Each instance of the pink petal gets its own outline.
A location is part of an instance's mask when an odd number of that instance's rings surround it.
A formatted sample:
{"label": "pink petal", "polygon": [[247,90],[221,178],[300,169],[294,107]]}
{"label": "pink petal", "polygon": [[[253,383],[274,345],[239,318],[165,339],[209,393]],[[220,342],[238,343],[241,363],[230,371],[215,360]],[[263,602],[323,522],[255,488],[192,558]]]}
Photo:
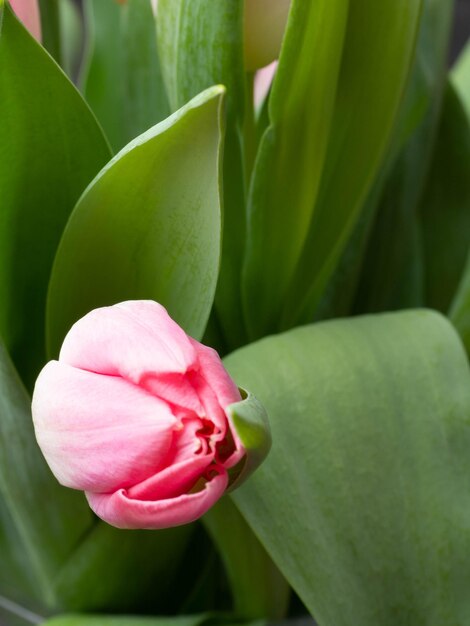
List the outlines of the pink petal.
{"label": "pink petal", "polygon": [[96,494],[87,492],[86,495],[91,508],[101,519],[118,528],[137,529],[161,529],[189,523],[201,517],[223,495],[228,483],[228,478],[225,472],[218,474],[208,481],[202,490],[191,494],[185,494],[175,498],[153,501],[132,499],[125,490],[119,490],[112,494]]}
{"label": "pink petal", "polygon": [[41,43],[41,25],[38,1],[36,0],[10,0],[11,7],[17,16],[23,23],[24,25],[35,38]]}
{"label": "pink petal", "polygon": [[177,421],[166,404],[140,388],[121,378],[96,374],[77,369],[53,360],[45,366],[38,378],[33,397],[33,414],[37,440],[54,474],[63,485],[77,489],[101,492],[114,490],[135,484],[158,472],[164,466],[171,447]]}
{"label": "pink petal", "polygon": [[278,65],[278,61],[275,61],[256,72],[254,84],[254,104],[257,109],[262,106],[263,103],[268,94]]}
{"label": "pink petal", "polygon": [[128,496],[133,499],[138,500],[154,501],[175,498],[189,492],[209,467],[214,455],[212,454],[205,456],[195,456],[180,463],[174,464],[164,469],[164,470],[127,490]]}
{"label": "pink petal", "polygon": [[152,374],[183,373],[196,362],[196,353],[184,331],[172,320],[162,306],[152,301],[129,301],[109,307],[94,310],[74,324],[64,340],[60,355],[60,361],[79,368],[108,375],[121,376],[137,384],[145,377]]}
{"label": "pink petal", "polygon": [[[193,340],[191,340],[197,352],[199,362],[200,370],[204,374],[204,379],[213,392],[217,401],[215,404],[223,408],[223,419],[227,421],[230,426],[231,435],[233,439],[234,451],[223,463],[224,467],[228,469],[237,464],[243,457],[245,453],[243,446],[229,417],[225,410],[228,405],[241,401],[241,396],[239,391],[234,382],[230,377],[223,365],[219,356],[216,351]],[[216,407],[210,394],[201,390],[200,393],[201,397],[206,403],[205,409],[213,414],[211,418],[219,426],[221,418],[217,413]]]}

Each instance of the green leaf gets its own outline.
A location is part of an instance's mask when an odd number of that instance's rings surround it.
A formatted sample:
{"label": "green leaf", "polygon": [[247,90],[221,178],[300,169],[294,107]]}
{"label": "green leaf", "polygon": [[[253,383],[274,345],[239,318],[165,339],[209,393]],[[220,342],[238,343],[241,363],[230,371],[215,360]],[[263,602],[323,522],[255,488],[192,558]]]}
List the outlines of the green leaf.
{"label": "green leaf", "polygon": [[243,38],[243,0],[225,0],[221,3],[210,0],[160,0],[158,6],[158,20],[159,46],[163,73],[172,110],[182,106],[193,96],[214,84],[224,84],[227,90],[227,116],[223,171],[224,183],[224,233],[220,275],[215,301],[217,323],[224,335],[223,342],[233,347],[245,342],[246,333],[241,313],[240,290],[240,278],[245,241],[246,222],[245,213],[245,198],[247,167],[244,157],[245,147],[245,119],[249,120],[253,114],[252,107],[245,85]]}
{"label": "green leaf", "polygon": [[0,216],[0,331],[21,373],[29,387],[44,360],[44,314],[47,286],[54,255],[65,224],[74,205],[82,191],[110,156],[109,148],[95,119],[79,94],[59,68],[16,19],[7,6],[0,10],[0,94],[1,109],[0,130],[0,193],[2,210]]}
{"label": "green leaf", "polygon": [[[285,328],[312,320],[325,289],[340,259],[370,191],[387,156],[414,56],[415,42],[419,25],[422,0],[388,0],[378,3],[374,0],[359,0],[350,4],[346,36],[326,160],[322,173],[321,185],[310,222],[310,226],[291,286],[283,300],[284,310],[281,327]],[[299,164],[293,160],[293,167],[298,168]]]}
{"label": "green leaf", "polygon": [[448,46],[452,23],[453,3],[449,0],[425,0],[420,32],[414,67],[404,104],[409,111],[405,118],[414,117],[413,110],[425,109],[419,124],[398,153],[392,154],[393,162],[389,164],[388,180],[381,191],[380,201],[375,209],[376,217],[363,265],[364,270],[356,301],[355,311],[370,312],[414,307],[426,304],[425,287],[426,273],[420,217],[420,207],[427,182],[441,115],[442,102],[446,84]]}
{"label": "green leaf", "polygon": [[0,345],[0,535],[2,547],[2,567],[0,571],[0,587],[3,592],[18,600],[35,598],[38,604],[54,605],[57,600],[52,583],[54,576],[93,522],[92,515],[82,494],[62,488],[50,472],[35,440],[31,415],[31,401],[12,364],[4,347]]}
{"label": "green leaf", "polygon": [[253,338],[277,329],[287,290],[304,244],[318,192],[325,161],[333,113],[342,50],[347,20],[349,0],[321,0],[314,2],[293,0],[278,67],[269,98],[270,125],[264,134],[258,152],[249,195],[246,256],[243,274],[243,303],[249,331]]}
{"label": "green leaf", "polygon": [[62,64],[63,58],[63,53],[61,35],[60,12],[60,0],[38,0],[40,9],[41,23],[41,35],[42,43],[51,56],[55,59],[57,63]]}
{"label": "green leaf", "polygon": [[229,497],[224,497],[201,518],[217,547],[227,572],[234,601],[234,609],[239,616],[246,619],[266,618],[274,620],[283,619],[287,611],[290,592],[290,587],[256,536],[246,522]]}
{"label": "green leaf", "polygon": [[129,0],[123,3],[107,0],[88,0],[84,4],[88,37],[88,52],[83,79],[83,92],[87,101],[101,122],[114,148],[119,150],[132,139],[169,115],[169,107],[161,75],[156,36],[156,27],[150,0]]}
{"label": "green leaf", "polygon": [[167,307],[172,317],[194,337],[202,337],[212,304],[218,273],[221,221],[218,180],[221,136],[221,109],[223,101],[223,87],[214,87],[193,99],[188,105],[126,146],[98,175],[80,199],[67,226],[55,260],[50,283],[47,314],[48,345],[51,354],[56,354],[66,333],[75,321],[93,308],[131,299],[153,299]]}
{"label": "green leaf", "polygon": [[468,117],[470,118],[470,40],[461,53],[454,68],[451,73],[452,81],[460,96]]}
{"label": "green leaf", "polygon": [[[361,292],[356,305],[359,311],[396,308],[398,303],[410,305],[410,300],[420,303],[423,289],[421,242],[416,235],[418,224],[418,205],[429,166],[445,83],[448,44],[453,4],[451,0],[423,0],[423,10],[414,60],[405,94],[397,117],[386,157],[376,178],[333,276],[330,280],[315,315],[315,319],[342,317],[351,314],[362,272]],[[410,271],[410,264],[415,261],[415,271]]]}
{"label": "green leaf", "polygon": [[469,183],[470,161],[470,121],[454,88],[449,84],[446,95],[432,162],[424,195],[421,205],[421,216],[425,261],[425,272],[426,304],[443,312],[447,312],[464,270],[470,244],[470,188]]}
{"label": "green leaf", "polygon": [[446,319],[430,311],[413,311],[321,323],[262,340],[227,357],[224,362],[239,385],[249,386],[266,407],[272,428],[273,447],[264,465],[231,497],[293,587],[322,626],[440,626],[444,624],[466,626],[470,619],[470,563],[467,557],[470,547],[470,374],[468,362],[457,335]]}

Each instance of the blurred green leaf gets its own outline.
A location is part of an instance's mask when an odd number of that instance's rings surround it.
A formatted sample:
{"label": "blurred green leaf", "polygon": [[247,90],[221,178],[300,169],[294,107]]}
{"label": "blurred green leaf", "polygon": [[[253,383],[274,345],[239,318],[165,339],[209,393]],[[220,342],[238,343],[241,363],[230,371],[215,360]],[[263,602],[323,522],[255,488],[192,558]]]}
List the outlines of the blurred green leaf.
{"label": "blurred green leaf", "polygon": [[243,277],[243,303],[250,336],[257,337],[276,330],[289,284],[305,242],[324,167],[332,119],[348,11],[349,0],[320,0],[316,2],[293,0],[284,42],[269,99],[270,125],[265,132],[259,148],[249,195],[247,245]]}
{"label": "blurred green leaf", "polygon": [[8,8],[0,9],[4,19],[0,26],[0,160],[4,166],[0,170],[0,331],[21,374],[30,387],[44,359],[44,314],[47,286],[54,255],[67,219],[81,192],[110,157],[109,147],[95,119],[77,91],[48,55],[27,32]]}
{"label": "blurred green leaf", "polygon": [[470,118],[470,40],[461,53],[452,71],[451,75],[452,81],[460,96],[468,117]]}
{"label": "blurred green leaf", "polygon": [[179,111],[126,146],[99,174],[80,199],[67,226],[55,260],[50,283],[47,314],[47,330],[50,355],[57,354],[62,340],[72,324],[91,309],[130,299],[154,299],[167,307],[171,316],[193,336],[200,339],[204,331],[213,301],[219,266],[221,218],[219,192],[219,169],[223,88],[214,87],[199,95]]}
{"label": "blurred green leaf", "polygon": [[244,342],[246,334],[241,313],[240,290],[240,278],[245,240],[246,220],[245,216],[246,162],[244,158],[245,146],[245,120],[249,120],[253,114],[251,102],[245,86],[246,77],[243,62],[243,0],[225,0],[221,3],[210,0],[159,0],[157,21],[162,68],[172,109],[182,106],[193,96],[214,84],[224,84],[227,90],[227,117],[223,167],[224,179],[224,233],[221,266],[215,301],[216,322],[223,334],[223,342],[232,347]]}
{"label": "blurred green leaf", "polygon": [[470,163],[470,121],[454,88],[449,84],[447,89],[430,171],[421,206],[421,225],[422,229],[425,261],[425,290],[426,304],[445,313],[448,309],[462,276],[470,246],[470,187],[469,183]]}
{"label": "blurred green leaf", "polygon": [[60,16],[60,0],[38,0],[39,6],[40,7],[42,44],[49,53],[60,65],[63,61]]}
{"label": "blurred green leaf", "polygon": [[[287,296],[283,298],[284,312],[281,326],[285,328],[312,320],[328,283],[336,268],[359,217],[363,206],[384,163],[393,137],[393,132],[399,113],[413,60],[422,4],[421,0],[386,0],[378,3],[374,0],[359,0],[350,4],[346,36],[326,160],[308,234]],[[297,162],[293,161],[295,169],[299,167]]]}
{"label": "blurred green leaf", "polygon": [[169,108],[160,68],[156,35],[156,26],[150,0],[129,0],[123,3],[109,0],[87,0],[84,4],[88,37],[88,53],[82,80],[84,96],[102,124],[114,148],[119,150],[132,139],[169,115]]}
{"label": "blurred green leaf", "polygon": [[455,331],[443,317],[427,310],[323,322],[262,340],[228,356],[224,362],[238,384],[250,387],[267,409],[273,433],[273,447],[268,458],[250,480],[232,495],[234,501],[292,586],[322,626],[440,626],[445,625],[466,626],[470,619],[470,563],[467,557],[470,547],[470,373],[467,358]]}
{"label": "blurred green leaf", "polygon": [[425,260],[420,219],[420,206],[426,186],[441,115],[442,102],[446,83],[448,45],[452,21],[453,0],[425,0],[422,20],[414,68],[404,104],[410,112],[424,108],[424,115],[420,123],[398,154],[392,154],[391,167],[378,204],[374,209],[376,215],[363,265],[363,270],[355,307],[357,312],[366,312],[414,307],[425,304]]}

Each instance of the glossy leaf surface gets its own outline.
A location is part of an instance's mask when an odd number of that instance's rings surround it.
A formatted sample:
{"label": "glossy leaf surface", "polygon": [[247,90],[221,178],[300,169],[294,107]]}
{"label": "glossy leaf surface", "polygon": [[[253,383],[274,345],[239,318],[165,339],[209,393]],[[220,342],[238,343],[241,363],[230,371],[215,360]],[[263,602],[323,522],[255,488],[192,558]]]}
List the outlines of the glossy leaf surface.
{"label": "glossy leaf surface", "polygon": [[119,150],[132,139],[169,115],[169,108],[160,70],[156,34],[156,26],[151,6],[150,0],[128,0],[125,4],[107,0],[87,0],[85,4],[85,15],[89,34],[88,43],[88,57],[83,78],[83,94],[102,124],[115,150]]}
{"label": "glossy leaf surface", "polygon": [[218,274],[221,220],[219,197],[219,152],[221,137],[221,113],[223,88],[210,88],[172,116],[126,146],[100,173],[84,193],[75,209],[62,239],[54,264],[49,291],[48,310],[48,333],[50,354],[56,354],[65,335],[73,323],[87,312],[98,307],[132,299],[153,299],[167,307],[171,316],[192,336],[200,338],[204,331],[212,304]]}
{"label": "glossy leaf surface", "polygon": [[267,408],[273,435],[273,448],[265,463],[232,498],[293,587],[322,626],[440,626],[444,624],[466,625],[470,618],[470,603],[467,591],[470,580],[470,565],[466,556],[470,548],[470,373],[467,358],[456,333],[446,319],[435,313],[423,310],[334,321],[305,327],[259,341],[230,355],[224,361],[237,384],[249,386]]}
{"label": "glossy leaf surface", "polygon": [[44,50],[32,38],[7,8],[0,9],[0,159],[3,165],[0,169],[0,331],[21,374],[30,386],[44,359],[44,315],[47,286],[54,256],[65,224],[74,205],[82,191],[110,156],[109,149],[97,122],[78,92]]}

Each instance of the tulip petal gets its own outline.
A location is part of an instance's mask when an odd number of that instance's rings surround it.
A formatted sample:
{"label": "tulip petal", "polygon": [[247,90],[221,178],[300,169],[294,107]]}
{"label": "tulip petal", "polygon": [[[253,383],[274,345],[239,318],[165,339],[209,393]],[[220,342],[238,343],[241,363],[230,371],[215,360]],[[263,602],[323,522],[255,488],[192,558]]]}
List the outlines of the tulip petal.
{"label": "tulip petal", "polygon": [[[209,385],[215,395],[217,402],[206,406],[208,412],[212,413],[211,417],[219,426],[221,417],[217,417],[217,411],[216,406],[222,407],[223,411],[223,419],[230,425],[230,435],[233,440],[233,446],[234,450],[223,462],[223,466],[228,469],[237,464],[243,457],[245,452],[242,444],[228,413],[225,409],[230,405],[241,401],[241,396],[239,390],[223,365],[219,356],[216,351],[194,340],[191,340],[194,347],[197,353],[200,369],[204,374],[204,382]],[[209,403],[212,399],[209,393],[200,392],[202,399]],[[229,446],[232,442],[227,441]]]}
{"label": "tulip petal", "polygon": [[41,40],[41,25],[39,9],[37,0],[10,0],[11,7],[17,16],[23,23],[24,25],[39,43]]}
{"label": "tulip petal", "polygon": [[189,492],[208,469],[215,455],[211,454],[192,458],[170,466],[153,476],[127,490],[128,497],[136,500],[153,501],[169,499],[173,499]]}
{"label": "tulip petal", "polygon": [[134,529],[159,529],[171,527],[193,522],[207,512],[223,494],[228,484],[228,478],[226,472],[217,474],[208,481],[202,490],[195,493],[184,494],[176,498],[155,501],[137,500],[130,498],[127,492],[122,489],[111,494],[105,494],[85,493],[91,508],[99,517],[110,524],[119,528]]}
{"label": "tulip petal", "polygon": [[33,398],[33,413],[37,439],[51,469],[61,484],[77,489],[101,492],[112,491],[140,482],[159,471],[165,465],[174,437],[174,429],[179,424],[167,405],[142,389],[119,377],[106,376],[77,369],[53,360],[45,366],[37,381]]}
{"label": "tulip petal", "polygon": [[129,301],[112,306],[95,309],[75,323],[65,338],[60,354],[60,361],[81,369],[114,376],[121,376],[137,384],[148,375],[153,374],[184,373],[193,367],[197,360],[196,353],[186,334],[170,317],[164,307],[154,301]]}

